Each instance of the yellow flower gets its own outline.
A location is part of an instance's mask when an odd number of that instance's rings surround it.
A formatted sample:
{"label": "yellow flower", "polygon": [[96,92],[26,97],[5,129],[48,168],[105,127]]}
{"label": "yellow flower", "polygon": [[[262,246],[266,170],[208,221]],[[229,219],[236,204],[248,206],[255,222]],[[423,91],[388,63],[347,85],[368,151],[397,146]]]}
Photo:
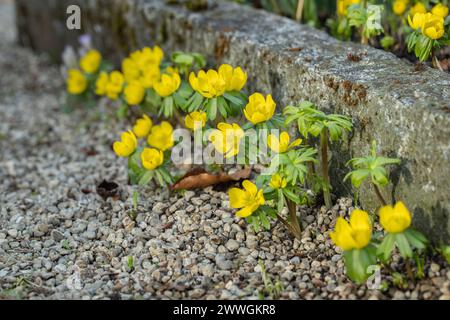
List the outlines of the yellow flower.
{"label": "yellow flower", "polygon": [[132,81],[134,82],[129,83],[125,89],[124,92],[124,97],[128,105],[139,105],[143,100],[145,96],[145,89],[141,84],[141,83],[137,81]]}
{"label": "yellow flower", "polygon": [[197,77],[193,71],[190,75],[189,80],[190,84],[194,91],[198,92],[204,97],[209,99],[221,96],[225,93],[226,87],[226,83],[224,79],[219,75],[217,71],[213,70],[208,70],[207,72],[200,70]]}
{"label": "yellow flower", "polygon": [[113,148],[116,154],[120,157],[128,157],[134,153],[137,147],[137,140],[134,134],[130,131],[126,132],[124,132],[121,137],[121,141],[115,142],[113,146]]}
{"label": "yellow flower", "polygon": [[148,136],[150,133],[153,123],[151,119],[147,115],[143,115],[143,118],[137,120],[136,124],[134,125],[133,130],[134,134],[139,138],[143,138]]}
{"label": "yellow flower", "polygon": [[338,0],[337,5],[337,12],[339,16],[344,16],[347,14],[347,10],[349,6],[356,4],[359,4],[361,0]]}
{"label": "yellow flower", "polygon": [[286,188],[287,184],[287,179],[279,174],[277,173],[272,176],[269,186],[270,185],[271,188],[276,189],[282,189]]}
{"label": "yellow flower", "polygon": [[214,146],[217,151],[225,156],[225,158],[230,158],[236,156],[239,152],[239,147],[241,139],[244,137],[244,131],[240,128],[238,124],[219,123],[217,127],[218,129],[214,130],[209,136],[209,140]]}
{"label": "yellow flower", "polygon": [[330,233],[330,236],[333,242],[339,247],[345,251],[356,249],[362,249],[366,247],[370,242],[372,233],[372,229],[371,222],[367,213],[367,212],[357,209],[352,212],[350,219],[350,224],[344,218],[340,217],[338,219],[335,227],[335,231]]}
{"label": "yellow flower", "polygon": [[172,72],[169,74],[164,74],[162,75],[160,80],[153,85],[154,89],[157,93],[158,95],[162,97],[166,97],[170,96],[177,91],[181,84],[181,79],[178,73]]}
{"label": "yellow flower", "polygon": [[392,233],[399,233],[405,230],[410,227],[411,223],[411,217],[410,213],[406,207],[400,200],[394,207],[390,206],[389,205],[381,208],[379,212],[380,219],[380,223],[387,232]]}
{"label": "yellow flower", "polygon": [[106,95],[106,88],[108,84],[109,80],[109,77],[107,73],[102,71],[96,82],[96,89],[95,93],[100,96],[102,96]]}
{"label": "yellow flower", "polygon": [[164,57],[164,53],[162,49],[158,46],[155,46],[153,49],[148,47],[143,48],[139,53],[138,60],[141,67],[144,68],[148,66],[149,65],[155,65],[159,66],[161,63]]}
{"label": "yellow flower", "polygon": [[430,38],[434,40],[441,38],[444,34],[445,33],[444,26],[444,20],[442,17],[429,13],[427,13],[425,17],[425,21],[422,27],[422,33],[429,38]]}
{"label": "yellow flower", "polygon": [[163,164],[164,160],[164,155],[162,151],[156,149],[150,148],[145,148],[141,154],[141,159],[143,167],[148,170],[154,170],[156,169]]}
{"label": "yellow flower", "polygon": [[148,89],[153,87],[154,83],[160,79],[160,64],[164,56],[163,52],[158,46],[153,49],[149,48],[145,48],[139,51],[135,51],[127,58],[123,60],[122,65],[122,71],[124,75],[127,82],[130,83],[135,81],[139,81],[144,88]]}
{"label": "yellow flower", "polygon": [[78,70],[74,69],[72,69],[68,71],[67,85],[67,90],[70,94],[74,95],[78,95],[81,94],[86,91],[86,90],[88,86],[88,82],[86,78],[82,72]]}
{"label": "yellow flower", "polygon": [[449,9],[448,7],[440,3],[438,3],[431,9],[432,14],[439,16],[443,18],[446,18],[447,14],[448,16]]}
{"label": "yellow flower", "polygon": [[396,15],[401,16],[406,11],[408,3],[408,0],[395,0],[395,2],[393,4],[393,11]]}
{"label": "yellow flower", "polygon": [[290,150],[291,149],[301,145],[302,141],[302,139],[298,139],[291,143],[290,142],[290,137],[288,133],[286,132],[281,132],[279,140],[275,135],[271,134],[270,134],[268,138],[268,145],[270,149],[277,153],[284,153]]}
{"label": "yellow flower", "polygon": [[249,102],[244,110],[244,114],[248,121],[254,124],[261,123],[270,120],[273,116],[276,109],[276,105],[272,98],[273,97],[269,94],[265,100],[263,95],[259,93],[255,93],[249,97]]}
{"label": "yellow flower", "polygon": [[161,75],[159,66],[155,65],[150,65],[150,66],[143,70],[139,79],[138,79],[144,88],[148,89],[153,88],[154,84],[160,80]]}
{"label": "yellow flower", "polygon": [[80,62],[80,66],[83,71],[89,74],[96,73],[99,69],[102,61],[102,57],[100,53],[96,50],[90,50],[81,58]]}
{"label": "yellow flower", "polygon": [[124,75],[127,82],[131,82],[135,80],[138,80],[141,74],[141,72],[137,63],[137,62],[130,58],[125,58],[122,63],[122,71]]}
{"label": "yellow flower", "polygon": [[421,13],[415,13],[413,16],[412,20],[410,15],[409,17],[408,15],[408,22],[411,28],[415,30],[421,29],[425,21],[426,15],[427,14]]}
{"label": "yellow flower", "polygon": [[106,88],[106,96],[112,100],[117,100],[121,92],[122,92],[125,80],[124,77],[121,72],[117,71],[113,71],[109,76],[109,80],[107,85]]}
{"label": "yellow flower", "polygon": [[227,64],[223,64],[225,65],[220,66],[218,70],[219,75],[223,78],[226,84],[226,91],[241,91],[245,85],[247,81],[247,73],[243,72],[243,70],[239,67],[233,69],[233,67]]}
{"label": "yellow flower", "polygon": [[207,116],[205,112],[201,111],[195,111],[186,116],[185,121],[186,128],[196,131],[205,127],[207,120]]}
{"label": "yellow flower", "polygon": [[417,2],[411,9],[410,11],[410,15],[414,17],[416,13],[421,13],[423,14],[427,12],[426,6],[421,2]]}
{"label": "yellow flower", "polygon": [[229,194],[230,202],[230,206],[235,209],[241,209],[235,214],[241,218],[246,218],[252,215],[261,205],[265,204],[265,198],[264,200],[263,190],[258,190],[256,185],[246,179],[243,183],[244,190],[236,188],[230,189]]}
{"label": "yellow flower", "polygon": [[157,125],[152,128],[150,134],[148,138],[148,143],[149,145],[158,149],[162,151],[165,151],[170,149],[174,146],[173,129],[172,125],[168,121],[164,121],[159,125]]}

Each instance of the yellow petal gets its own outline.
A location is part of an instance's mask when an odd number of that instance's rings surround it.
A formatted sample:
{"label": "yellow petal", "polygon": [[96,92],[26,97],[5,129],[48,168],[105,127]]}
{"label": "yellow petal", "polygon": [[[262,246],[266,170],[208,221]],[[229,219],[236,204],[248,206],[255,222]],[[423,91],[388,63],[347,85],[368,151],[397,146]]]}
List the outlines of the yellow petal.
{"label": "yellow petal", "polygon": [[242,190],[237,188],[233,188],[229,190],[230,206],[235,209],[238,209],[244,207],[246,204],[246,195],[245,191]]}
{"label": "yellow petal", "polygon": [[256,196],[256,195],[258,191],[257,186],[250,181],[249,180],[245,180],[242,185],[243,185],[244,189],[251,194],[251,195]]}

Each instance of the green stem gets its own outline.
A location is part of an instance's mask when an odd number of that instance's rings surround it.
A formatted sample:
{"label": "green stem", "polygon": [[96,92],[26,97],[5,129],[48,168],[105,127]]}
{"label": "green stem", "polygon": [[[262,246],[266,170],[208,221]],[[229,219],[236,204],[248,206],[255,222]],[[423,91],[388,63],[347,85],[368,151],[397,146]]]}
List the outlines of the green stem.
{"label": "green stem", "polygon": [[301,235],[289,222],[284,219],[281,215],[277,214],[277,217],[280,222],[285,226],[292,235],[300,241],[301,239]]}
{"label": "green stem", "polygon": [[297,22],[301,22],[303,16],[304,2],[306,0],[298,0],[297,5],[296,16],[295,18]]}
{"label": "green stem", "polygon": [[296,231],[297,233],[301,235],[301,228],[299,220],[297,216],[297,205],[291,200],[286,197],[285,196],[285,200],[288,207],[289,213],[289,219],[292,226]]}
{"label": "green stem", "polygon": [[323,189],[323,193],[325,204],[327,208],[327,209],[331,209],[332,205],[330,190],[330,181],[328,171],[328,133],[326,129],[323,129],[321,135],[321,148],[322,158],[321,156],[322,164],[322,176],[324,183]]}
{"label": "green stem", "polygon": [[378,186],[374,183],[372,183],[373,186],[375,190],[375,192],[377,196],[377,197],[384,207],[385,206],[387,205],[387,203],[382,194],[381,191]]}

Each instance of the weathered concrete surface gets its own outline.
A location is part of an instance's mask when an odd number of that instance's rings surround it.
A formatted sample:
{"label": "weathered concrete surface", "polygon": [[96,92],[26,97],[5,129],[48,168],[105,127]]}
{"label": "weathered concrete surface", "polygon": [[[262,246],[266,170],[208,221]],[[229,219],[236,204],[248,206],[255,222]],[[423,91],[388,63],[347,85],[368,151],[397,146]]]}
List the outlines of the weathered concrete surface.
{"label": "weathered concrete surface", "polygon": [[[342,43],[321,32],[265,12],[221,2],[206,11],[192,12],[182,7],[155,0],[65,0],[61,1],[51,0],[37,1],[17,0],[19,19],[20,39],[38,50],[45,50],[57,56],[65,44],[73,42],[78,33],[65,30],[65,10],[69,4],[77,3],[82,7],[84,31],[94,35],[98,47],[118,59],[133,49],[152,44],[160,44],[169,52],[177,49],[200,52],[206,55],[211,63],[227,63],[243,66],[250,74],[250,89],[273,94],[281,107],[305,99],[315,102],[321,109],[352,116],[356,129],[346,142],[334,147],[338,156],[332,159],[332,172],[335,192],[352,194],[351,187],[341,182],[347,170],[345,163],[350,157],[368,154],[371,141],[377,139],[380,154],[402,158],[402,165],[394,169],[391,175],[394,186],[385,191],[386,196],[405,201],[414,214],[415,225],[432,237],[435,241],[448,243],[450,238],[450,185],[449,161],[450,151],[450,76],[432,69],[416,70],[412,64],[398,59],[391,54],[352,43]],[[360,200],[365,208],[374,209],[377,205],[373,192],[367,185],[360,193]],[[362,60],[358,62],[349,61],[346,54],[350,53],[361,54]]]}

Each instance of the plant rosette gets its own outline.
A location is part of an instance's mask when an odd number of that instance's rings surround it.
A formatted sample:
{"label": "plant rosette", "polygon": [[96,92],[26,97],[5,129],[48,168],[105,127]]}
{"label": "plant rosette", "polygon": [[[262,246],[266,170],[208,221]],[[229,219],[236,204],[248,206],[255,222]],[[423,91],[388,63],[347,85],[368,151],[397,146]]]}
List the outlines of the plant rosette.
{"label": "plant rosette", "polygon": [[357,209],[351,213],[349,222],[342,217],[339,217],[336,223],[335,231],[330,233],[330,236],[333,242],[344,251],[343,256],[348,277],[355,282],[360,284],[367,280],[371,274],[369,271],[371,266],[376,265],[376,247],[371,243],[372,233],[372,224],[367,212]]}
{"label": "plant rosette", "polygon": [[401,201],[394,206],[385,206],[381,208],[379,213],[380,217],[380,222],[387,234],[377,249],[377,255],[379,256],[380,260],[386,263],[390,260],[394,248],[397,247],[401,255],[404,259],[413,258],[413,249],[423,250],[427,247],[428,241],[423,234],[411,228],[411,216],[409,211]]}
{"label": "plant rosette", "polygon": [[128,164],[128,172],[130,181],[132,185],[147,186],[150,182],[154,181],[160,186],[164,188],[174,183],[174,181],[169,171],[170,163],[170,151],[163,152],[153,148],[141,148],[143,147],[137,149],[133,155],[129,157]]}

